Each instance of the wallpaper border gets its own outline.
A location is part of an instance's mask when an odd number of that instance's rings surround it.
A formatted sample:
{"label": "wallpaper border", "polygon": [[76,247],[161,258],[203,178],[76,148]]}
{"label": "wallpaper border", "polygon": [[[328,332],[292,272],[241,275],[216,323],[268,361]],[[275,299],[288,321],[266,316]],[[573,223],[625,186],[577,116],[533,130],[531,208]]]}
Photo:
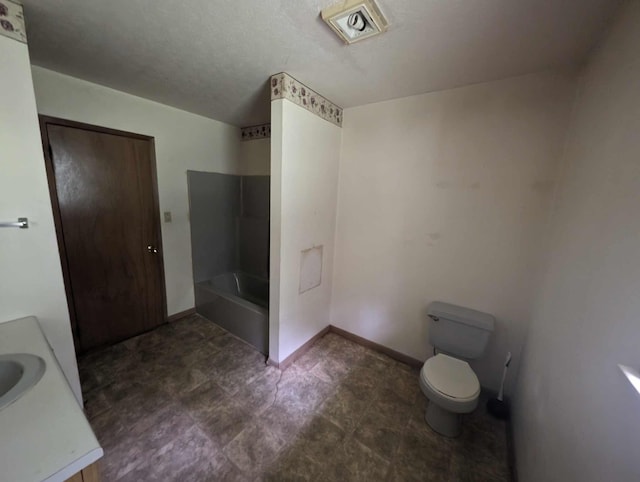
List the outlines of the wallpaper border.
{"label": "wallpaper border", "polygon": [[0,35],[13,39],[26,44],[27,40],[25,22],[23,12],[23,8],[21,4],[13,0],[0,0]]}
{"label": "wallpaper border", "polygon": [[286,99],[300,106],[322,118],[342,128],[343,109],[330,101],[315,91],[284,72],[281,72],[272,76],[270,80],[271,100]]}
{"label": "wallpaper border", "polygon": [[270,123],[258,125],[241,128],[241,141],[247,141],[254,140],[271,137],[271,127]]}

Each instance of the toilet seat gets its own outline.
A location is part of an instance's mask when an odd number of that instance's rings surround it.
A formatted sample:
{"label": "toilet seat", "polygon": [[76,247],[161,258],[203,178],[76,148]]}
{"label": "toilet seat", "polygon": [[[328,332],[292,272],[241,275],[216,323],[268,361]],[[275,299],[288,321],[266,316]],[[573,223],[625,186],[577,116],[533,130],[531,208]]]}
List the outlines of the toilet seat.
{"label": "toilet seat", "polygon": [[426,361],[420,373],[420,387],[430,401],[448,411],[455,413],[468,413],[474,410],[477,406],[480,390],[480,384],[475,374],[467,362],[443,354],[439,354]]}
{"label": "toilet seat", "polygon": [[446,397],[454,399],[467,400],[478,396],[480,389],[480,385],[477,377],[467,362],[449,356],[444,354],[439,354],[426,361],[421,371],[421,375],[426,383]]}

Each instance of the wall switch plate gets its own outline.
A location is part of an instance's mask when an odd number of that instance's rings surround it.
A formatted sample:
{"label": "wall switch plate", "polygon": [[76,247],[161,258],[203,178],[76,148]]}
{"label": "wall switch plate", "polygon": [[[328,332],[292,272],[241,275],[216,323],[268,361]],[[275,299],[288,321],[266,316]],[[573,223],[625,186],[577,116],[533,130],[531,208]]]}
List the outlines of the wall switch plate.
{"label": "wall switch plate", "polygon": [[164,222],[168,223],[172,222],[172,215],[170,211],[165,211],[164,214]]}

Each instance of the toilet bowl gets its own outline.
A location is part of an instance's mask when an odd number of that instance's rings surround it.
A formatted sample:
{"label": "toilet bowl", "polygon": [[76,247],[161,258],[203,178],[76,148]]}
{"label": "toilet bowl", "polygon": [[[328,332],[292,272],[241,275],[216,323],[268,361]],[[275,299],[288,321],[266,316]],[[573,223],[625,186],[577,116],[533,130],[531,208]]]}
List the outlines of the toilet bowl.
{"label": "toilet bowl", "polygon": [[445,436],[454,437],[460,434],[461,428],[461,415],[474,411],[477,406],[480,392],[480,384],[476,375],[467,362],[444,354],[437,354],[426,361],[421,370],[419,380],[420,388],[429,401],[425,416],[426,421],[433,430]]}
{"label": "toilet bowl", "polygon": [[480,384],[476,375],[466,360],[478,359],[484,352],[494,329],[495,319],[492,315],[464,307],[443,302],[435,301],[428,305],[426,314],[429,318],[428,339],[431,346],[440,353],[426,360],[420,374],[419,383],[422,391],[429,400],[425,417],[426,421],[436,432],[449,437],[457,436],[461,430],[461,414],[470,413],[477,407],[480,390]]}

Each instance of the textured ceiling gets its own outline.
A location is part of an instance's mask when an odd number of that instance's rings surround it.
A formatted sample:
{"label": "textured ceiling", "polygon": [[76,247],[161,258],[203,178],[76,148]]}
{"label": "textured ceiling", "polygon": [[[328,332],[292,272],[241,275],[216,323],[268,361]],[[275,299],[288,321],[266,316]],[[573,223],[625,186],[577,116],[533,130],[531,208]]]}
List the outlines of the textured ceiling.
{"label": "textured ceiling", "polygon": [[32,63],[242,127],[270,121],[267,78],[284,70],[343,107],[347,107],[532,72],[582,62],[620,2],[616,0],[378,0],[391,25],[387,33],[348,47],[343,45],[318,16],[320,11],[335,0],[24,0]]}

